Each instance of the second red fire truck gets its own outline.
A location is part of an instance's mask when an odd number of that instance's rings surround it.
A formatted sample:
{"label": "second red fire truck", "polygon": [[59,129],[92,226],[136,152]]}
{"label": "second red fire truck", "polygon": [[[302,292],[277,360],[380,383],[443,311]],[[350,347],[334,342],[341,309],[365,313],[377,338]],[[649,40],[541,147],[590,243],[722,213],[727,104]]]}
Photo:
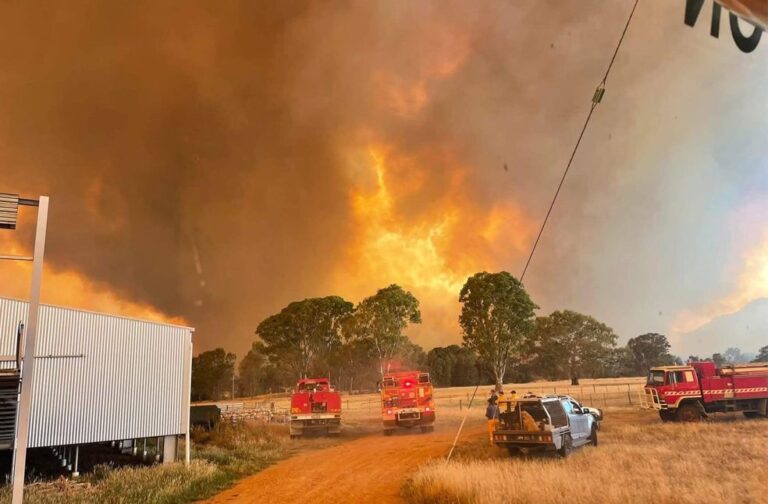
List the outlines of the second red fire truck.
{"label": "second red fire truck", "polygon": [[649,370],[648,381],[644,391],[645,402],[648,407],[658,410],[662,421],[697,421],[711,413],[740,411],[747,417],[768,416],[768,363],[758,363],[738,365],[726,365],[718,369],[714,362],[704,362],[693,362],[688,365],[655,367]]}
{"label": "second red fire truck", "polygon": [[432,431],[435,418],[435,411],[432,386],[428,373],[416,371],[404,371],[384,374],[381,384],[381,412],[385,435],[391,435],[395,429],[419,427],[422,432]]}

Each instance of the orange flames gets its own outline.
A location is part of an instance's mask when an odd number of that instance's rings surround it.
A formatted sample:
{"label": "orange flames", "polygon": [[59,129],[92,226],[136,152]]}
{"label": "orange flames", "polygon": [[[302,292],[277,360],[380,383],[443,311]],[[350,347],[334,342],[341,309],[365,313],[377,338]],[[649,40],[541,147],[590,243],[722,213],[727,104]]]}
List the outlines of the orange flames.
{"label": "orange flames", "polygon": [[766,232],[761,242],[755,247],[744,253],[742,268],[737,277],[736,288],[732,293],[699,311],[684,312],[673,325],[673,332],[684,333],[692,331],[704,325],[719,316],[735,313],[751,302],[761,298],[768,298],[768,232]]}
{"label": "orange flames", "polygon": [[468,168],[456,164],[447,152],[407,155],[399,154],[391,146],[372,144],[350,156],[350,202],[353,219],[353,238],[345,260],[337,273],[335,282],[342,292],[358,296],[369,295],[377,288],[396,282],[421,299],[425,326],[416,332],[429,333],[419,338],[420,343],[445,344],[445,331],[450,331],[449,337],[457,334],[458,294],[467,277],[479,271],[509,268],[509,260],[521,256],[533,237],[534,226],[514,202],[507,202],[487,208],[473,200],[467,182]]}
{"label": "orange flames", "polygon": [[[94,283],[78,272],[72,271],[60,271],[45,265],[41,290],[41,299],[43,303],[87,310],[147,320],[184,325],[188,325],[184,318],[168,316],[150,305],[128,300],[112,290],[107,285]],[[0,296],[29,300],[32,265],[30,262],[10,261],[2,260],[0,264]],[[9,237],[0,235],[0,253],[4,255],[30,255],[31,252]]]}

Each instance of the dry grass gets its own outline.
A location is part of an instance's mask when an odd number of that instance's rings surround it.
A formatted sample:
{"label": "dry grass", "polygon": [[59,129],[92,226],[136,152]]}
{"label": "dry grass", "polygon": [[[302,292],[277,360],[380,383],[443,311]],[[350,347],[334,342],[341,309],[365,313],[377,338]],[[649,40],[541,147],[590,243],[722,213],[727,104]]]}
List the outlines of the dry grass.
{"label": "dry grass", "polygon": [[[221,424],[211,432],[193,431],[192,461],[188,467],[179,462],[165,465],[114,468],[108,465],[97,466],[93,473],[83,475],[80,480],[59,479],[55,481],[38,482],[27,485],[24,501],[44,504],[85,503],[153,503],[167,504],[184,503],[210,496],[227,487],[240,477],[257,472],[284,456],[283,444],[271,427],[252,423],[243,423],[236,426]],[[11,502],[11,487],[0,487],[0,503]]]}
{"label": "dry grass", "polygon": [[746,420],[738,416],[727,417],[697,424],[661,424],[652,412],[613,408],[607,411],[599,447],[584,447],[565,460],[548,455],[512,459],[503,450],[488,446],[486,439],[463,445],[456,460],[446,466],[442,461],[434,461],[422,467],[404,486],[403,495],[411,503],[567,503],[574,504],[654,502],[659,503],[755,503],[768,501],[768,420]]}
{"label": "dry grass", "polygon": [[[58,504],[115,503],[178,503],[192,500],[210,485],[216,485],[224,474],[212,463],[196,460],[187,467],[177,464],[149,467],[128,467],[117,469],[101,468],[97,478],[92,477],[81,481],[75,481],[62,478],[53,482],[41,482],[27,485],[25,492],[25,502],[32,502],[40,504]],[[4,488],[0,494],[0,502],[10,502],[10,488]]]}

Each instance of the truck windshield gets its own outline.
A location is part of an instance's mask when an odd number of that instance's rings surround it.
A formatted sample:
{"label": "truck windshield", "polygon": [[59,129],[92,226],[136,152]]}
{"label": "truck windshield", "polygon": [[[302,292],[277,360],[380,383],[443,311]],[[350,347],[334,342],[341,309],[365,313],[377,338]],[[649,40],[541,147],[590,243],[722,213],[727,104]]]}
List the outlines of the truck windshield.
{"label": "truck windshield", "polygon": [[665,375],[664,371],[658,370],[650,370],[648,378],[648,385],[664,385],[664,375]]}

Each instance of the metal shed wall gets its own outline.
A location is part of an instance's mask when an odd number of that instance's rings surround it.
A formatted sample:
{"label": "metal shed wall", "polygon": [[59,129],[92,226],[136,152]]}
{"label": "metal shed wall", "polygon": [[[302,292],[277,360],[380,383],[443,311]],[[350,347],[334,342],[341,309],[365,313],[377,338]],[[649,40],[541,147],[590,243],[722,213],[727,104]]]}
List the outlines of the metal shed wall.
{"label": "metal shed wall", "polygon": [[[57,446],[181,434],[187,432],[189,411],[189,382],[192,348],[190,328],[45,305],[41,304],[29,441],[29,447]],[[0,355],[15,355],[18,323],[27,321],[28,303],[0,297]],[[4,363],[3,367],[12,367],[15,363]]]}

